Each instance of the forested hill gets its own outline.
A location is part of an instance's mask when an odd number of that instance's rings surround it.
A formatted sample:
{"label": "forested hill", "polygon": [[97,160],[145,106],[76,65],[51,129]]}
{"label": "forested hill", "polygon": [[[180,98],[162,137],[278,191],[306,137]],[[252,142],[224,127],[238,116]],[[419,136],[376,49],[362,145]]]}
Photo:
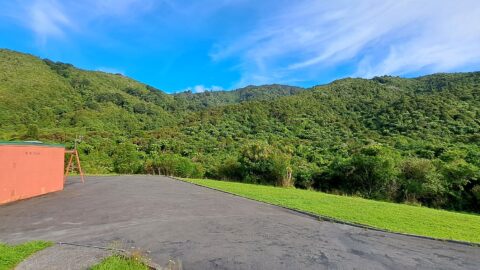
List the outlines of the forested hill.
{"label": "forested hill", "polygon": [[140,130],[149,130],[161,127],[174,122],[172,115],[166,111],[174,100],[172,96],[123,76],[99,72],[86,71],[78,69],[69,64],[55,63],[32,56],[7,50],[0,50],[0,129],[4,132],[13,131],[18,134],[25,131],[28,126],[35,125],[44,130],[57,130],[73,128],[74,132],[85,132],[91,130],[114,132],[120,129],[127,131]]}
{"label": "forested hill", "polygon": [[263,100],[282,96],[293,95],[303,88],[281,85],[251,86],[229,92],[209,92],[194,94],[184,93],[173,95],[169,95],[159,90],[121,75],[102,72],[81,70],[69,64],[40,59],[34,56],[3,49],[0,52],[0,93],[2,97],[0,104],[0,128],[7,130],[19,130],[33,124],[46,128],[62,127],[67,128],[71,127],[82,128],[86,131],[91,130],[104,130],[132,132],[138,130],[151,130],[178,122],[178,115],[191,110],[198,110],[208,107],[237,103],[250,100]]}
{"label": "forested hill", "polygon": [[175,98],[178,102],[179,106],[183,105],[191,110],[198,110],[206,108],[256,100],[269,100],[284,96],[294,95],[305,90],[304,88],[285,85],[273,84],[269,85],[255,86],[251,85],[246,87],[230,91],[208,91],[201,93],[183,92],[175,94]]}
{"label": "forested hill", "polygon": [[243,88],[232,92],[184,93],[171,95],[121,75],[81,70],[68,64],[58,63],[7,50],[0,50],[0,139],[7,140],[39,139],[43,141],[71,144],[75,135],[84,135],[84,141],[78,145],[85,169],[90,173],[159,173],[190,177],[202,177],[312,188],[392,201],[405,201],[438,207],[480,212],[480,72],[437,74],[412,79],[384,76],[371,79],[345,79],[307,89],[276,85]]}

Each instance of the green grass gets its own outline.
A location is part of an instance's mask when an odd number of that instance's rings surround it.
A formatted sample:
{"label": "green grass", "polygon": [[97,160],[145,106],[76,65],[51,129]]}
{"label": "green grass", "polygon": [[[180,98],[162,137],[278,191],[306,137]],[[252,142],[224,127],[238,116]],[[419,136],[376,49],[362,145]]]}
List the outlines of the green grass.
{"label": "green grass", "polygon": [[118,255],[114,255],[104,259],[103,261],[96,265],[91,268],[91,270],[148,270],[149,268],[136,257],[126,257]]}
{"label": "green grass", "polygon": [[391,231],[445,239],[465,241],[475,243],[480,243],[480,215],[460,213],[423,207],[369,200],[356,197],[333,195],[314,191],[239,183],[213,180],[197,179],[182,179],[185,181],[221,190],[252,199],[333,218],[344,221],[357,223]]}
{"label": "green grass", "polygon": [[11,245],[0,243],[0,270],[12,269],[18,264],[31,255],[35,253],[52,245],[52,242],[40,241],[32,241],[28,242],[18,245]]}

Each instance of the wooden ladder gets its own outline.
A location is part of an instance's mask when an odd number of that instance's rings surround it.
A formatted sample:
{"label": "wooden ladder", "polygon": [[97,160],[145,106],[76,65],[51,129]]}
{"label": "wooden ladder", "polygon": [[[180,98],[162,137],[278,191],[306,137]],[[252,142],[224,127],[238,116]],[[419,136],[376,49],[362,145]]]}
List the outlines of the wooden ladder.
{"label": "wooden ladder", "polygon": [[72,149],[74,150],[65,150],[65,155],[70,154],[68,165],[67,164],[64,180],[65,182],[71,169],[73,170],[73,161],[74,157],[77,164],[77,168],[79,173],[81,177],[82,183],[84,183],[84,175],[82,169],[81,170],[81,165],[77,149]]}

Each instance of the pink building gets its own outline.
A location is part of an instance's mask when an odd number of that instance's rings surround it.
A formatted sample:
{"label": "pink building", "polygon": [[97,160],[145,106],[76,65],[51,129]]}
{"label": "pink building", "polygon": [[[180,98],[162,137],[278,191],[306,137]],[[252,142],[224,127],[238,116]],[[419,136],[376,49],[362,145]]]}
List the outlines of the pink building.
{"label": "pink building", "polygon": [[61,190],[63,189],[64,183],[64,167],[65,147],[61,145],[45,144],[37,142],[0,142],[0,204],[11,202]]}

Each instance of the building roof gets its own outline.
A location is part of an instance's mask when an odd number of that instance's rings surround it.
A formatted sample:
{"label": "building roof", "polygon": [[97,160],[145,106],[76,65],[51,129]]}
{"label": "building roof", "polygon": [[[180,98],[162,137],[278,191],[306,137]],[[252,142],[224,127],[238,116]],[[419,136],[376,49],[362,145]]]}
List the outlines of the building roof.
{"label": "building roof", "polygon": [[44,143],[40,141],[0,141],[0,146],[3,145],[9,145],[28,146],[37,146],[54,147],[58,147],[65,148],[65,145],[61,144]]}

